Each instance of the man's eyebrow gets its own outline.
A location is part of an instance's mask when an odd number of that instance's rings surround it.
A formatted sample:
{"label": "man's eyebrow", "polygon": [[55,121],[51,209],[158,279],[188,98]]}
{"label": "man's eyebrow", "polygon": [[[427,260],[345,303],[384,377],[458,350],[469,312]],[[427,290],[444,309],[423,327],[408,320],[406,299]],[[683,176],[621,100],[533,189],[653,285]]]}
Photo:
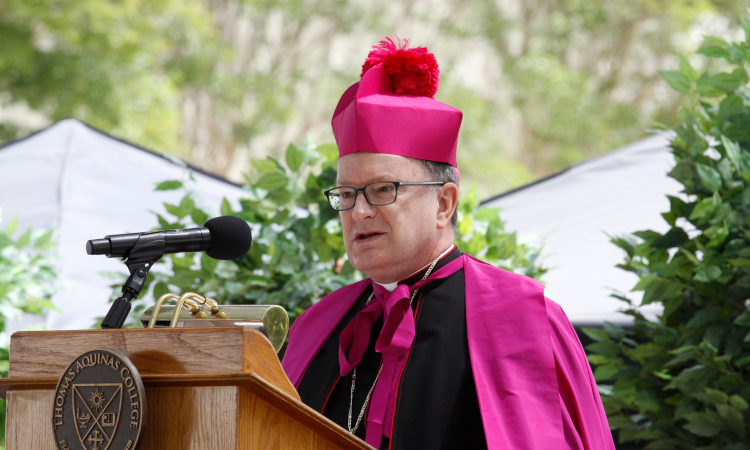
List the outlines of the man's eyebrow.
{"label": "man's eyebrow", "polygon": [[[398,178],[388,175],[384,176],[376,176],[368,177],[362,186],[375,182],[386,181],[399,181],[394,178]],[[357,183],[355,183],[349,180],[345,180],[337,179],[336,183],[340,186],[352,186]]]}

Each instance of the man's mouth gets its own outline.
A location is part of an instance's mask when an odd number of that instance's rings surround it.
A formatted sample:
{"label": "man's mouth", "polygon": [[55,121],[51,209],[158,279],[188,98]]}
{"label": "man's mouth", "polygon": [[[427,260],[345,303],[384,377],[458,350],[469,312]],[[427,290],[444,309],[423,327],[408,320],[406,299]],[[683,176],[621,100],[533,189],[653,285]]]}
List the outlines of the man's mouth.
{"label": "man's mouth", "polygon": [[385,233],[375,232],[371,232],[367,233],[358,233],[356,236],[356,241],[360,241],[362,242],[373,239],[384,234]]}

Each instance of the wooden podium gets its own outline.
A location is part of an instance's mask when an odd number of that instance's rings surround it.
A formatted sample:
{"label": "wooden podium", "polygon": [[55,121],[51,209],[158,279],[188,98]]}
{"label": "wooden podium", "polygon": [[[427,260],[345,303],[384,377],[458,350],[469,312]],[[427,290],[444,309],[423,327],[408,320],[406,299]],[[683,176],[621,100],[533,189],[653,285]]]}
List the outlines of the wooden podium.
{"label": "wooden podium", "polygon": [[242,327],[221,328],[171,328],[34,332],[18,332],[11,336],[9,378],[0,380],[0,393],[7,401],[6,450],[57,450],[52,427],[54,393],[61,374],[82,353],[99,348],[110,348],[124,352],[140,372],[146,391],[147,417],[138,450],[311,449],[373,449],[366,444],[301,402],[297,393],[287,378],[269,341],[258,331]]}

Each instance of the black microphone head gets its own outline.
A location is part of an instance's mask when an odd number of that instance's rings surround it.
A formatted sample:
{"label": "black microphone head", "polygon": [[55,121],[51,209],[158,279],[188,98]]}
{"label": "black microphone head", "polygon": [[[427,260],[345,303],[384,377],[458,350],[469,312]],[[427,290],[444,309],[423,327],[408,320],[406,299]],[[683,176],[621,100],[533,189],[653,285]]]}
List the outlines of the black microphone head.
{"label": "black microphone head", "polygon": [[220,260],[229,260],[239,258],[248,252],[252,242],[251,230],[247,223],[243,220],[234,216],[220,216],[207,221],[204,226],[210,231],[211,239],[211,249],[205,252],[209,257]]}

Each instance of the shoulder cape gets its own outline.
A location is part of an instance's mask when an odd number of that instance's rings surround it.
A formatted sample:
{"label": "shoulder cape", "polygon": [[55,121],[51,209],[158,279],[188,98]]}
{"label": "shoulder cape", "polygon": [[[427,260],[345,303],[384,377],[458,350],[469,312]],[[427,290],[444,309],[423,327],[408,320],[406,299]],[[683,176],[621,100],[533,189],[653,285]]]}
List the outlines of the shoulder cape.
{"label": "shoulder cape", "polygon": [[[561,308],[543,295],[544,286],[533,279],[500,269],[465,255],[464,268],[466,288],[466,315],[469,351],[487,443],[490,450],[511,449],[535,449],[544,450],[569,449],[614,450],[614,444],[598,391],[585,354],[574,330]],[[370,282],[366,279],[335,291],[311,307],[296,320],[289,333],[289,342],[282,365],[293,385],[298,388],[311,361]]]}

